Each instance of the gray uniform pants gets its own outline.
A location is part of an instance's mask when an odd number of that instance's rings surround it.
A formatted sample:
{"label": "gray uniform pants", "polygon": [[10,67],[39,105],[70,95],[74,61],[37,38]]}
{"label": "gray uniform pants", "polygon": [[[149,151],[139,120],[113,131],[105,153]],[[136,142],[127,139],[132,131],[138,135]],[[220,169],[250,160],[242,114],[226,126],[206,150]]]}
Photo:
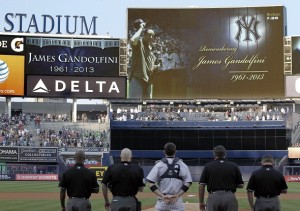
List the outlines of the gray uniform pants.
{"label": "gray uniform pants", "polygon": [[88,199],[80,198],[70,198],[67,202],[67,207],[66,211],[91,211],[91,204],[89,200]]}
{"label": "gray uniform pants", "polygon": [[218,192],[217,192],[209,194],[207,200],[207,211],[238,211],[238,202],[236,198],[234,193],[222,191]]}
{"label": "gray uniform pants", "polygon": [[136,211],[136,198],[134,197],[116,196],[115,195],[112,199],[111,206],[111,211]]}
{"label": "gray uniform pants", "polygon": [[270,198],[258,197],[255,202],[254,209],[256,211],[280,211],[280,202],[278,198],[279,197],[274,197]]}

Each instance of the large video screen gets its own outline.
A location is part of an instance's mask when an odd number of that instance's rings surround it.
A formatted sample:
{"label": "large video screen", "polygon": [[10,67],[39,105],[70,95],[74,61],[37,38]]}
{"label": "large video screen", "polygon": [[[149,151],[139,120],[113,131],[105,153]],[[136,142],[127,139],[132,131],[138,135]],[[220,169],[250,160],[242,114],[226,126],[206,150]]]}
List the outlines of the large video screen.
{"label": "large video screen", "polygon": [[174,9],[128,8],[128,40],[129,46],[128,75],[129,81],[128,98],[135,99],[245,99],[272,98],[284,98],[283,43],[283,37],[285,33],[285,8],[281,6],[266,7],[222,8],[196,8]]}
{"label": "large video screen", "polygon": [[292,38],[291,36],[292,52],[292,70],[293,74],[300,74],[300,36],[293,36]]}

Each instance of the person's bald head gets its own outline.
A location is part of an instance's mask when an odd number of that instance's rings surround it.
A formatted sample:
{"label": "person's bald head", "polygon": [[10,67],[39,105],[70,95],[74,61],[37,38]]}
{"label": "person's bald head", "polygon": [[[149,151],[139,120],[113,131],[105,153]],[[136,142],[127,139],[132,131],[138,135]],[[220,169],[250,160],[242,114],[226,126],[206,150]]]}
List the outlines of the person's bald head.
{"label": "person's bald head", "polygon": [[126,161],[130,162],[132,157],[132,153],[130,149],[126,148],[125,148],[121,151],[120,158],[121,156],[121,161]]}
{"label": "person's bald head", "polygon": [[149,29],[145,32],[144,36],[144,40],[150,44],[154,41],[155,34],[154,30],[150,29]]}
{"label": "person's bald head", "polygon": [[75,153],[75,162],[78,163],[84,163],[85,158],[85,154],[84,151],[80,150],[77,150]]}
{"label": "person's bald head", "polygon": [[155,36],[155,34],[154,30],[150,29],[149,28],[146,32],[148,35]]}

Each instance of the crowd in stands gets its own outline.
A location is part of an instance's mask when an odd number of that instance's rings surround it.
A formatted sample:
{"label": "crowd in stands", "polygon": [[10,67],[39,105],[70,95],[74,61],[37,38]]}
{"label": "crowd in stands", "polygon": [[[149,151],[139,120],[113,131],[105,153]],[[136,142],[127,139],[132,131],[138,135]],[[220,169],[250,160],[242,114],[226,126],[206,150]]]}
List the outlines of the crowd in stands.
{"label": "crowd in stands", "polygon": [[28,115],[24,114],[15,115],[10,118],[9,118],[8,114],[4,113],[0,116],[1,122],[1,128],[0,145],[5,146],[33,146],[35,145],[32,132],[27,129],[26,126],[28,119]]}
{"label": "crowd in stands", "polygon": [[294,143],[293,144],[292,142],[291,147],[300,147],[300,143],[298,142]]}
{"label": "crowd in stands", "polygon": [[[66,126],[59,129],[42,128],[39,122],[57,121],[63,117],[64,121],[68,119],[67,115],[58,115],[59,119],[53,118],[56,115],[30,114],[23,113],[12,115],[10,119],[6,113],[0,115],[1,121],[0,145],[7,146],[33,146],[56,147],[104,147],[109,148],[110,133],[109,126],[101,131],[94,131]],[[115,121],[255,121],[284,120],[286,114],[292,111],[289,107],[277,107],[270,109],[263,109],[259,106],[229,107],[207,106],[191,107],[180,105],[172,107],[156,107],[150,105],[144,108],[132,107],[134,108],[119,107],[115,110],[111,109],[111,118]],[[97,114],[98,124],[106,123],[107,114]],[[29,124],[35,124],[34,130],[28,128]],[[85,118],[83,113],[82,117]]]}
{"label": "crowd in stands", "polygon": [[[80,129],[81,130],[77,130],[69,128],[64,128],[64,127],[57,131],[56,131],[52,129],[39,129],[38,127],[37,135],[38,141],[40,146],[47,147],[104,147],[109,147],[108,143],[109,143],[108,131],[107,130],[99,131],[88,131]],[[105,142],[105,146],[104,145]]]}
{"label": "crowd in stands", "polygon": [[278,109],[271,109],[263,111],[262,108],[257,107],[229,108],[212,107],[186,108],[179,107],[175,108],[152,108],[151,107],[140,111],[136,108],[132,108],[128,109],[124,108],[119,108],[114,111],[112,115],[114,121],[126,121],[130,120],[143,121],[252,121],[283,120],[286,114],[291,111],[289,107]]}
{"label": "crowd in stands", "polygon": [[[22,113],[13,115],[9,118],[8,114],[4,113],[0,116],[1,125],[0,132],[0,146],[31,146],[54,147],[102,147],[109,148],[109,128],[106,128],[101,131],[95,131],[66,127],[62,127],[61,129],[57,130],[49,128],[41,128],[40,122],[56,121],[52,117],[56,115],[30,114],[26,114]],[[100,113],[98,123],[105,123],[105,119],[106,115]],[[36,125],[33,128],[32,125]]]}

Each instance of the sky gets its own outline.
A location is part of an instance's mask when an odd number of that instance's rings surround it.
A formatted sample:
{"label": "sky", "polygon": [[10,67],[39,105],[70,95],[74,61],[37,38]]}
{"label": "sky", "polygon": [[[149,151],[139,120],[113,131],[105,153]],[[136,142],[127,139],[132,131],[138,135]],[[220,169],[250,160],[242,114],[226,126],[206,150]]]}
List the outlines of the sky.
{"label": "sky", "polygon": [[[96,31],[99,36],[108,34],[115,38],[127,38],[127,8],[183,8],[192,7],[207,8],[238,7],[281,6],[285,6],[287,14],[287,36],[300,35],[299,18],[299,1],[295,0],[84,0],[42,0],[11,0],[2,2],[0,13],[0,32],[4,32],[4,28],[9,26],[5,20],[5,15],[9,13],[15,14],[19,13],[28,15],[23,20],[23,25],[29,24],[30,16],[35,15],[37,23],[41,25],[42,19],[42,15],[50,15],[54,17],[58,15],[83,16],[88,20],[92,20],[93,17],[97,17],[96,26]],[[12,32],[17,32],[16,26]],[[86,102],[90,103],[94,101],[87,100]]]}
{"label": "sky", "polygon": [[25,0],[11,0],[1,4],[0,19],[0,31],[3,31],[3,26],[5,26],[4,15],[8,13],[25,13],[29,17],[33,14],[35,14],[38,22],[41,14],[49,14],[53,16],[57,15],[84,16],[91,19],[93,16],[97,16],[97,35],[105,35],[108,33],[112,36],[118,38],[126,38],[127,26],[127,8],[174,8],[197,7],[205,8],[216,7],[238,7],[261,6],[267,6],[282,5],[286,7],[287,11],[288,36],[300,34],[300,28],[298,23],[299,17],[299,1],[295,0],[88,0],[84,1],[80,0]]}

